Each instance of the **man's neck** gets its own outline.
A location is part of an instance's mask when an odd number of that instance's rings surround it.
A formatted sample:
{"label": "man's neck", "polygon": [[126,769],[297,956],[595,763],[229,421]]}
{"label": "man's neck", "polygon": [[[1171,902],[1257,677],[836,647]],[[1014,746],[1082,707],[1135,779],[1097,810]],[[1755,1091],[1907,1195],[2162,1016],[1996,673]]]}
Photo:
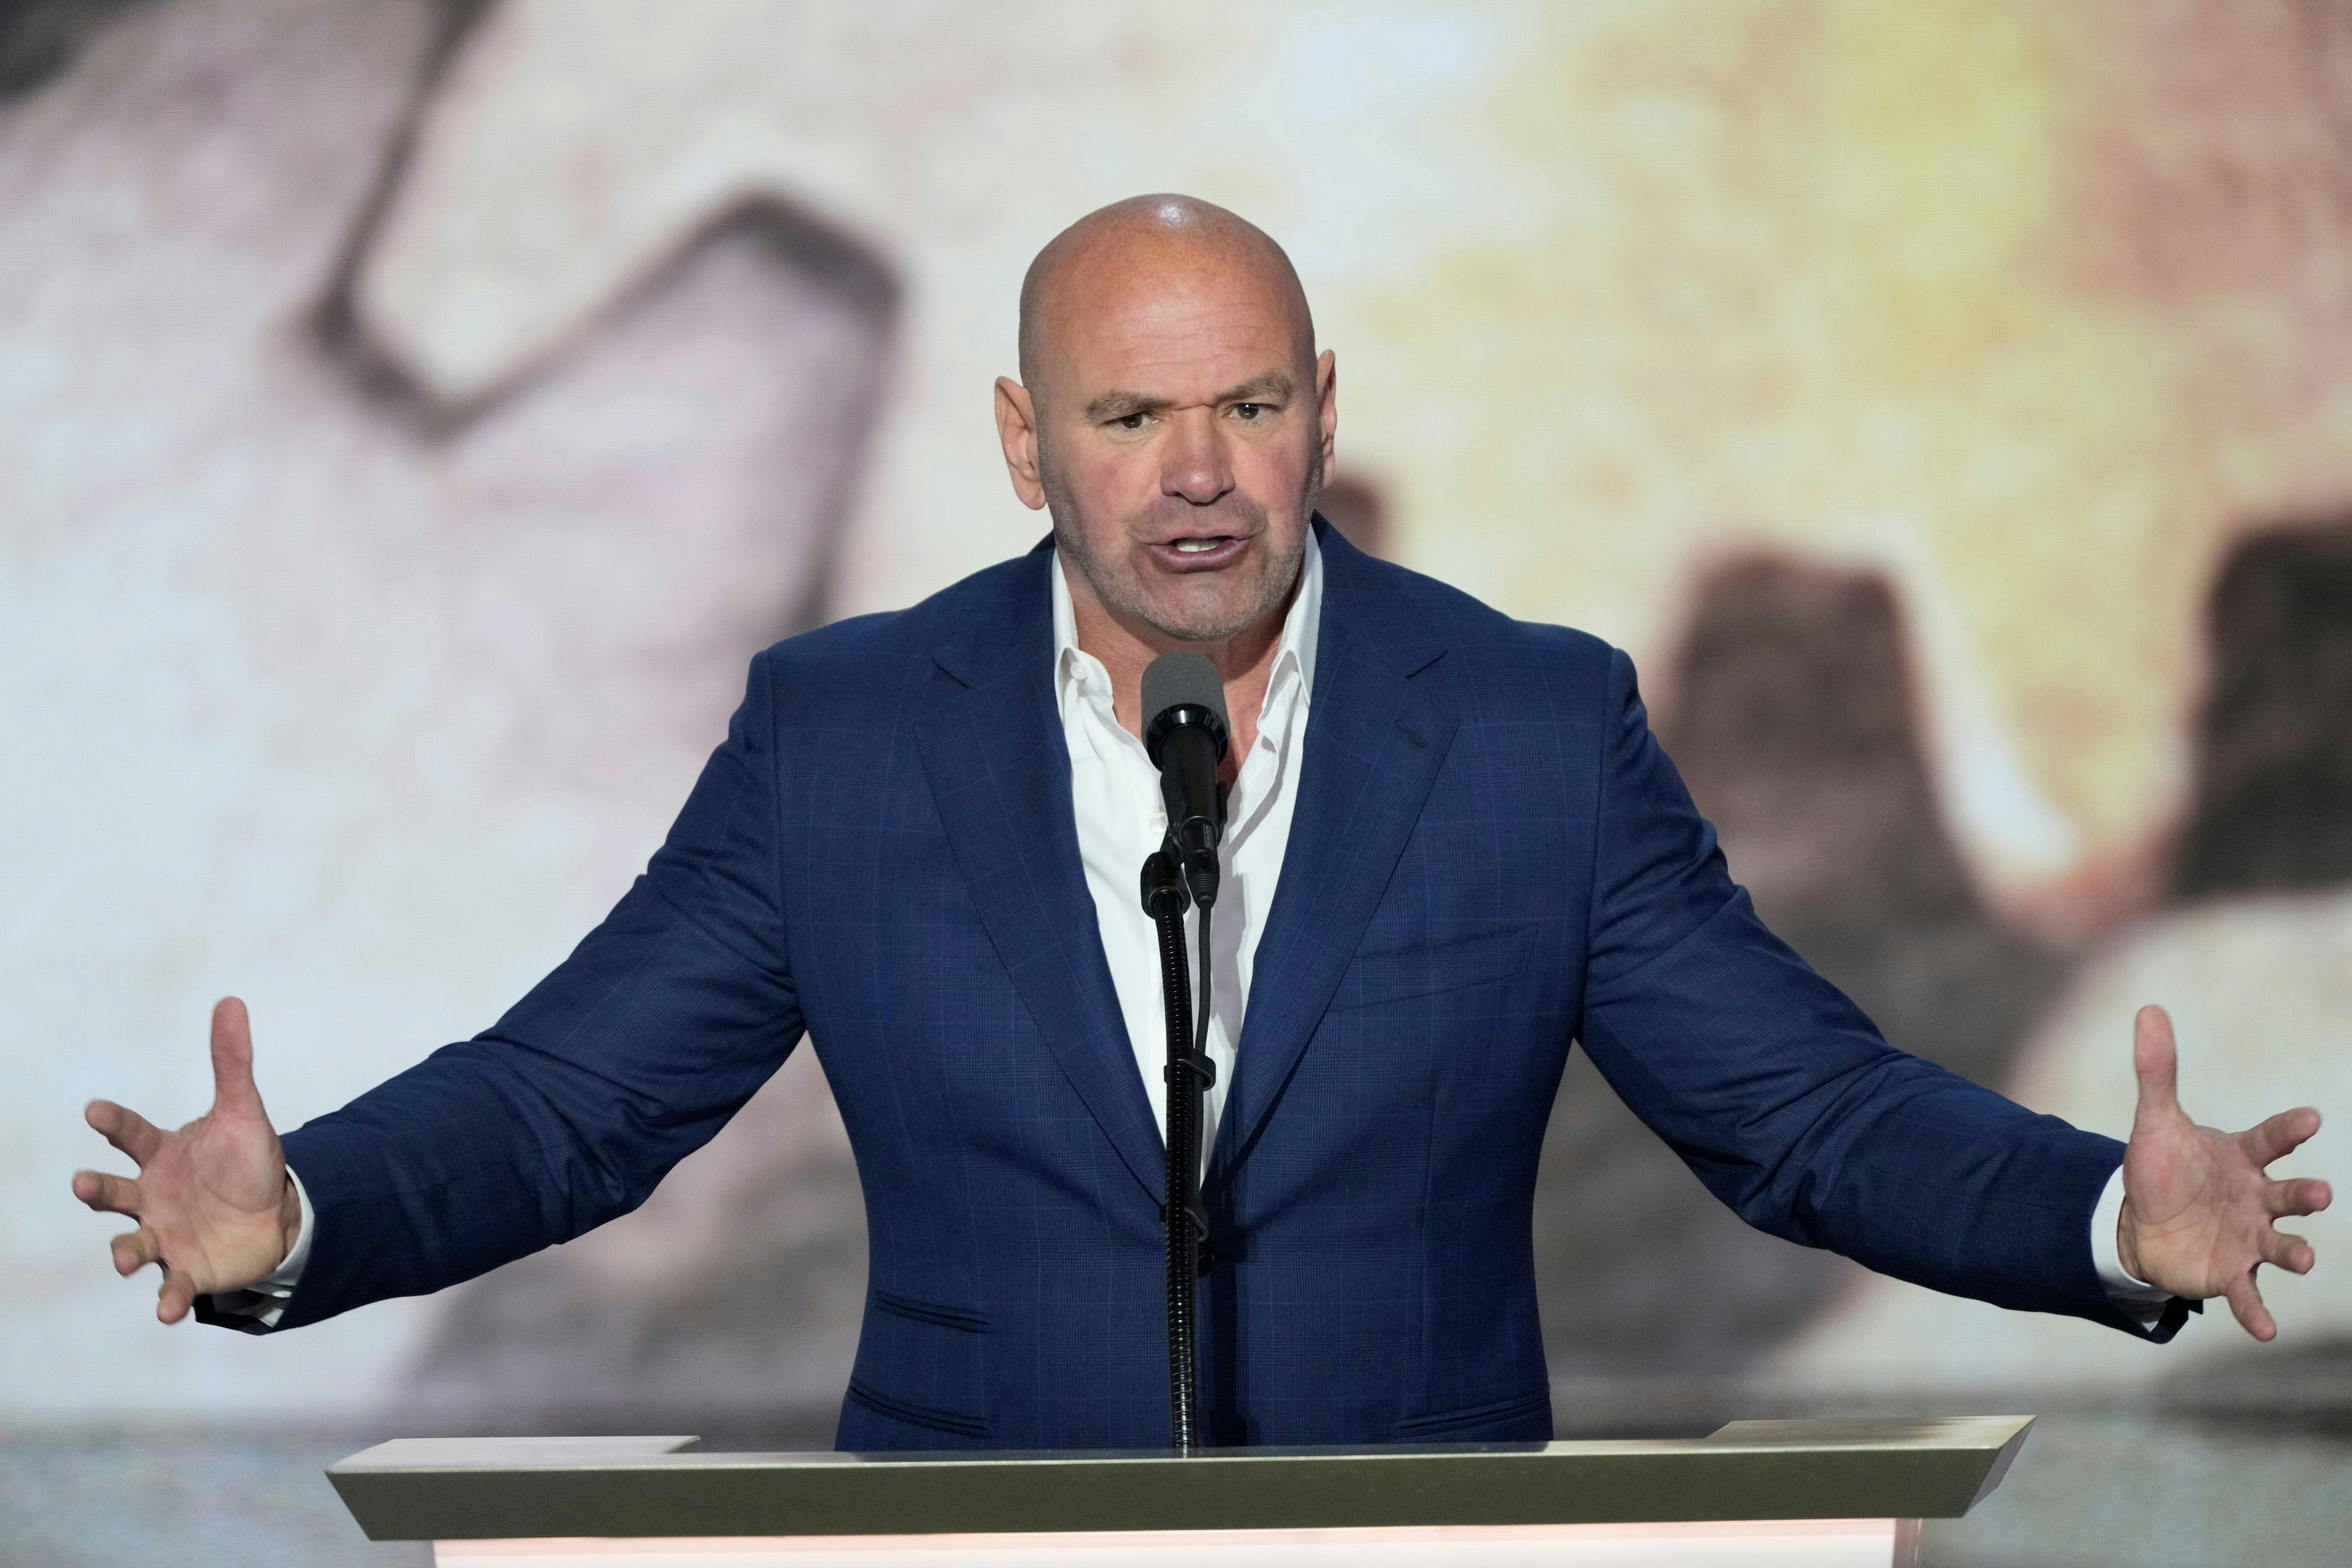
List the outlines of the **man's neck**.
{"label": "man's neck", "polygon": [[1064,559],[1061,567],[1069,592],[1077,647],[1101,662],[1111,681],[1115,715],[1123,728],[1140,738],[1142,731],[1140,684],[1145,668],[1162,653],[1180,650],[1202,653],[1214,664],[1223,679],[1232,733],[1224,768],[1228,782],[1255,742],[1258,721],[1289,610],[1299,590],[1299,574],[1285,595],[1259,620],[1222,642],[1179,642],[1148,626],[1122,616],[1101,601],[1083,574]]}

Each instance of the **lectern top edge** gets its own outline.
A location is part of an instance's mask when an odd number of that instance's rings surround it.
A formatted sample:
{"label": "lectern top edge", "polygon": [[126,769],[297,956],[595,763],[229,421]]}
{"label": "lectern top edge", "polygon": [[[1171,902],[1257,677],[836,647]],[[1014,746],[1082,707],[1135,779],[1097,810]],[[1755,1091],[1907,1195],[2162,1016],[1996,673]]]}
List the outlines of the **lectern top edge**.
{"label": "lectern top edge", "polygon": [[1900,1451],[1925,1454],[1997,1454],[2022,1434],[2036,1418],[2028,1415],[1916,1420],[1848,1419],[1730,1422],[1704,1438],[1586,1439],[1547,1443],[1400,1445],[1377,1447],[1266,1447],[1205,1450],[1181,1459],[1172,1449],[1038,1450],[952,1450],[883,1453],[822,1451],[703,1452],[694,1436],[486,1437],[391,1440],[350,1457],[330,1468],[329,1475],[499,1471],[752,1468],[843,1469],[896,1467],[931,1468],[984,1466],[1093,1467],[1167,1464],[1239,1466],[1338,1461],[1349,1466],[1520,1457],[1552,1459],[1672,1453]]}
{"label": "lectern top edge", "polygon": [[1534,1525],[1724,1521],[1914,1519],[1960,1516],[2000,1479],[2032,1419],[2009,1416],[1927,1421],[1736,1423],[1708,1438],[1403,1447],[1231,1449],[1182,1458],[1165,1451],[708,1454],[680,1437],[408,1440],[381,1445],[332,1468],[328,1475],[371,1539],[503,1540],[530,1537],[839,1536]]}

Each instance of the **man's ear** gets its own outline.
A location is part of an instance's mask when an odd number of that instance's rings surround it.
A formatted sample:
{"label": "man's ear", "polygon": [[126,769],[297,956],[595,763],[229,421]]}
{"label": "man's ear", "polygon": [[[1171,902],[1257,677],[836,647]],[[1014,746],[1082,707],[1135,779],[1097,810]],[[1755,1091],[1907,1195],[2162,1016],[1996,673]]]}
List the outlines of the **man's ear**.
{"label": "man's ear", "polygon": [[1038,464],[1038,444],[1034,404],[1031,391],[1009,378],[1000,376],[994,384],[994,411],[1004,458],[1015,495],[1032,510],[1042,509],[1047,502]]}
{"label": "man's ear", "polygon": [[1336,360],[1333,351],[1324,350],[1317,362],[1315,380],[1319,426],[1319,458],[1321,470],[1328,479],[1333,468],[1338,418],[1336,398]]}

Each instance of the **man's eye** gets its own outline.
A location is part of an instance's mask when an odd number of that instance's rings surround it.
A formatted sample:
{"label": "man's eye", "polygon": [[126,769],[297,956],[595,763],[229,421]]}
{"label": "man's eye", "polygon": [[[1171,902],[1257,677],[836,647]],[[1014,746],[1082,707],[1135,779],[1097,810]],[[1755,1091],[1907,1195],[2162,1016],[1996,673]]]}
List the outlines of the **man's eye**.
{"label": "man's eye", "polygon": [[1255,422],[1272,411],[1268,405],[1244,402],[1233,405],[1232,414],[1246,422]]}
{"label": "man's eye", "polygon": [[1139,411],[1115,418],[1111,423],[1118,428],[1128,432],[1140,431],[1149,416],[1146,413]]}

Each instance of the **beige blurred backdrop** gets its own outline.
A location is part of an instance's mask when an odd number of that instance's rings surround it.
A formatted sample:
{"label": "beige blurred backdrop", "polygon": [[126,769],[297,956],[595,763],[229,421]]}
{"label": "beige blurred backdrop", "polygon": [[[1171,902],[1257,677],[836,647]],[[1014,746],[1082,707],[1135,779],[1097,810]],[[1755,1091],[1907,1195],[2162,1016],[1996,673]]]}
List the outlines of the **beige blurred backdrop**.
{"label": "beige blurred backdrop", "polygon": [[[205,1008],[226,991],[252,1002],[264,1094],[290,1125],[488,1023],[595,921],[657,841],[765,643],[835,616],[905,605],[1040,535],[1004,484],[987,413],[1027,258],[1075,216],[1136,191],[1180,188],[1236,207],[1291,249],[1340,372],[1340,519],[1390,554],[1524,617],[1580,626],[1632,649],[1664,736],[1768,915],[1906,1047],[2106,1132],[2128,1127],[2130,1010],[2151,999],[2180,1009],[2191,1109],[2221,1121],[2305,1100],[2352,1112],[2352,9],[2323,0],[1252,5],[786,0],[30,0],[0,22],[0,946],[12,1091],[0,1105],[0,1418],[496,1411],[509,1425],[826,1409],[840,1394],[864,1284],[856,1174],[807,1052],[635,1216],[470,1286],[269,1341],[156,1325],[64,1184],[98,1150],[78,1108],[100,1093],[174,1121],[204,1107]],[[2324,1272],[2273,1289],[2288,1334],[2261,1363],[2217,1320],[2158,1352],[2097,1328],[1944,1302],[1740,1229],[1574,1065],[1548,1148],[1537,1237],[1564,1422],[1622,1387],[1908,1388],[2323,1384],[2351,1335],[2352,1228],[2315,1221]],[[2352,1188],[2351,1122],[2302,1163]]]}

